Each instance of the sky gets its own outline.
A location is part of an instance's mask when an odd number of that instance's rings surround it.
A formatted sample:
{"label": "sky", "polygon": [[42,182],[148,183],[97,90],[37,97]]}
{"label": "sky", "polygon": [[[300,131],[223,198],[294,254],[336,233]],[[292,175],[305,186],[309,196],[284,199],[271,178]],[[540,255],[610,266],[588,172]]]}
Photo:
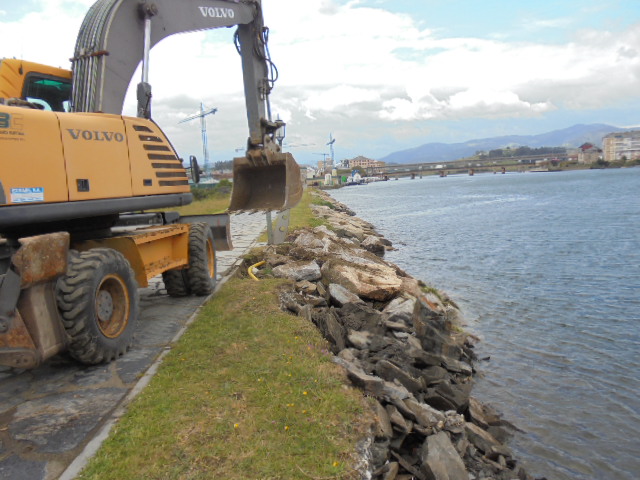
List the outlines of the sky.
{"label": "sky", "polygon": [[[393,152],[432,142],[452,143],[511,134],[534,135],[579,124],[604,123],[619,127],[640,127],[640,1],[631,0],[262,0],[266,26],[270,26],[269,48],[280,75],[271,96],[271,111],[287,122],[285,146],[301,164],[314,164],[330,152],[327,142],[333,135],[336,160],[363,155],[377,160]],[[198,110],[201,102],[218,111],[206,118],[210,162],[229,160],[242,154],[248,136],[240,59],[233,44],[233,28],[176,35],[161,41],[151,52],[150,79],[153,89],[153,115],[184,159],[193,153],[202,159],[200,122],[177,123]],[[0,57],[16,57],[69,69],[79,26],[93,0],[0,0]],[[135,115],[135,95],[128,94],[124,114]],[[141,76],[138,70],[132,80],[132,93]]]}

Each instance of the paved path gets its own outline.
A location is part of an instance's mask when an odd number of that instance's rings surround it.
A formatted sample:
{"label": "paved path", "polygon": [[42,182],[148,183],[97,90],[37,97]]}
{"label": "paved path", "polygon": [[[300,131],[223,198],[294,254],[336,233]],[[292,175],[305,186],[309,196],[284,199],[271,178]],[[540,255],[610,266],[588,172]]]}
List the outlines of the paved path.
{"label": "paved path", "polygon": [[[72,479],[106,436],[112,424],[123,412],[129,401],[146,385],[158,366],[159,360],[181,334],[205,299],[201,297],[170,298],[166,293],[161,277],[156,277],[148,288],[140,290],[141,312],[134,345],[130,351],[120,359],[109,364],[89,367],[80,365],[63,355],[56,356],[37,369],[23,371],[0,367],[0,480],[35,480]],[[242,255],[255,244],[258,236],[266,227],[265,214],[241,214],[232,216],[231,227],[234,250],[217,254],[218,281],[224,281],[241,260]]]}

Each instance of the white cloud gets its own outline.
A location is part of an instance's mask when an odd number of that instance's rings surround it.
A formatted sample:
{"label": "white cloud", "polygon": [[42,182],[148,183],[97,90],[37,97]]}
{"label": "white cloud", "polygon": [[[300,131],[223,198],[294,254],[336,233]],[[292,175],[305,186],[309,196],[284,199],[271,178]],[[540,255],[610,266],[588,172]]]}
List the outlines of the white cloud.
{"label": "white cloud", "polygon": [[523,100],[514,92],[490,90],[480,88],[476,89],[472,88],[464,92],[458,93],[452,96],[449,101],[449,106],[451,111],[455,112],[458,116],[462,113],[467,116],[490,117],[510,117],[535,116],[556,108],[549,102],[543,102],[531,103]]}
{"label": "white cloud", "polygon": [[[574,42],[563,45],[517,44],[468,38],[439,38],[430,31],[419,27],[411,18],[381,10],[360,7],[354,3],[341,6],[332,5],[332,17],[322,17],[323,3],[318,1],[305,2],[299,18],[294,21],[285,14],[294,9],[294,2],[285,1],[272,5],[280,14],[275,21],[272,50],[283,74],[282,84],[307,86],[307,97],[300,100],[306,107],[305,114],[314,119],[321,112],[335,111],[364,100],[378,104],[378,112],[368,110],[371,121],[382,119],[392,121],[439,118],[537,116],[565,105],[574,108],[595,108],[605,106],[616,96],[623,99],[631,86],[639,87],[634,70],[640,64],[635,56],[637,25],[625,33],[581,32]],[[381,85],[405,89],[409,97],[381,99],[371,87]],[[531,22],[531,28],[567,26],[569,19]],[[401,57],[397,52],[408,48],[413,52],[409,59]],[[594,97],[594,83],[603,86]],[[266,19],[274,24],[274,16]],[[615,70],[621,75],[610,75]]]}
{"label": "white cloud", "polygon": [[[378,8],[364,7],[356,1],[320,0],[265,0],[265,23],[271,27],[270,44],[272,56],[281,74],[272,96],[272,110],[289,123],[288,136],[302,143],[324,145],[330,130],[340,137],[335,148],[362,145],[364,140],[410,135],[422,136],[427,129],[423,123],[478,118],[535,118],[560,109],[598,109],[636,99],[640,90],[640,23],[622,31],[578,30],[566,44],[512,43],[500,39],[448,38],[407,16]],[[233,29],[180,35],[163,41],[152,51],[151,78],[154,94],[154,114],[179,149],[199,149],[199,129],[175,123],[197,109],[201,100],[220,111],[210,119],[210,142],[220,155],[232,155],[235,148],[244,143],[246,136],[246,117],[242,92],[243,81],[240,61],[232,42]],[[11,23],[0,14],[0,42],[6,46],[3,54],[68,67],[80,23],[92,0],[40,0],[41,9]],[[567,27],[567,18],[529,24],[531,28]],[[127,113],[135,112],[131,95],[127,101]],[[37,31],[39,35],[24,35],[25,31]],[[138,72],[132,82],[138,83]]]}
{"label": "white cloud", "polygon": [[[3,54],[9,57],[15,57],[65,68],[70,68],[69,58],[73,56],[73,51],[78,31],[85,13],[93,2],[92,0],[41,0],[36,3],[41,9],[29,13],[16,21],[0,20],[0,43],[4,45]],[[9,17],[8,14],[1,17]]]}
{"label": "white cloud", "polygon": [[320,7],[319,12],[325,15],[334,15],[338,13],[339,12],[339,8],[337,4],[331,0],[323,0],[321,3]]}
{"label": "white cloud", "polygon": [[557,28],[566,27],[572,24],[576,20],[573,18],[565,17],[563,18],[541,19],[527,19],[521,23],[520,27],[527,30],[532,31],[539,31],[545,29],[553,29]]}
{"label": "white cloud", "polygon": [[379,92],[373,89],[357,87],[348,85],[340,85],[312,94],[302,103],[309,112],[318,111],[332,111],[353,105],[358,103],[376,101],[379,97]]}

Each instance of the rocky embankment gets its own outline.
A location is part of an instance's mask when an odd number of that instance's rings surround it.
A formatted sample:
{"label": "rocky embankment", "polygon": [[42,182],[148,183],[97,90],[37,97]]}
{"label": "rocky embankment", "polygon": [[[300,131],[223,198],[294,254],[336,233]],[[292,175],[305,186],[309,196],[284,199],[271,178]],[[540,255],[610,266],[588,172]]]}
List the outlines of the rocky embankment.
{"label": "rocky embankment", "polygon": [[285,244],[267,247],[263,253],[267,266],[274,276],[295,280],[292,288],[281,293],[282,308],[312,321],[329,342],[336,362],[344,368],[350,381],[372,399],[375,419],[368,448],[368,470],[362,477],[385,480],[425,479],[430,480],[533,479],[518,464],[505,442],[514,428],[489,407],[480,403],[471,396],[475,357],[472,338],[460,329],[460,313],[451,299],[425,285],[382,258],[391,244],[375,232],[372,225],[359,219],[346,207],[322,192],[318,192],[326,205],[314,207],[314,213],[329,225],[295,232]]}

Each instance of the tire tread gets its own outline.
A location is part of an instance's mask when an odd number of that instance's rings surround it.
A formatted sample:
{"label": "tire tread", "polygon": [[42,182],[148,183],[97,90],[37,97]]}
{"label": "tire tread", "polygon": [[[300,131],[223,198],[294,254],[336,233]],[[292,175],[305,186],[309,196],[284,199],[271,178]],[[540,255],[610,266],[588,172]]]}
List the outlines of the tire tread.
{"label": "tire tread", "polygon": [[216,281],[215,252],[214,253],[214,276],[210,277],[208,269],[207,246],[208,241],[213,245],[213,239],[209,225],[205,223],[195,223],[191,225],[189,237],[189,268],[187,272],[189,287],[192,293],[196,295],[203,296],[211,294],[215,288]]}
{"label": "tire tread", "polygon": [[[64,327],[70,338],[69,352],[72,357],[85,364],[97,364],[114,360],[122,355],[130,348],[139,308],[139,298],[134,274],[129,263],[123,255],[114,250],[106,248],[99,248],[81,252],[70,250],[67,274],[59,279],[57,285],[57,302]],[[114,269],[125,273],[123,277],[128,288],[130,297],[130,316],[127,327],[118,338],[110,339],[100,338],[100,334],[96,334],[98,327],[90,322],[98,322],[95,317],[93,284],[95,275],[105,264]]]}

